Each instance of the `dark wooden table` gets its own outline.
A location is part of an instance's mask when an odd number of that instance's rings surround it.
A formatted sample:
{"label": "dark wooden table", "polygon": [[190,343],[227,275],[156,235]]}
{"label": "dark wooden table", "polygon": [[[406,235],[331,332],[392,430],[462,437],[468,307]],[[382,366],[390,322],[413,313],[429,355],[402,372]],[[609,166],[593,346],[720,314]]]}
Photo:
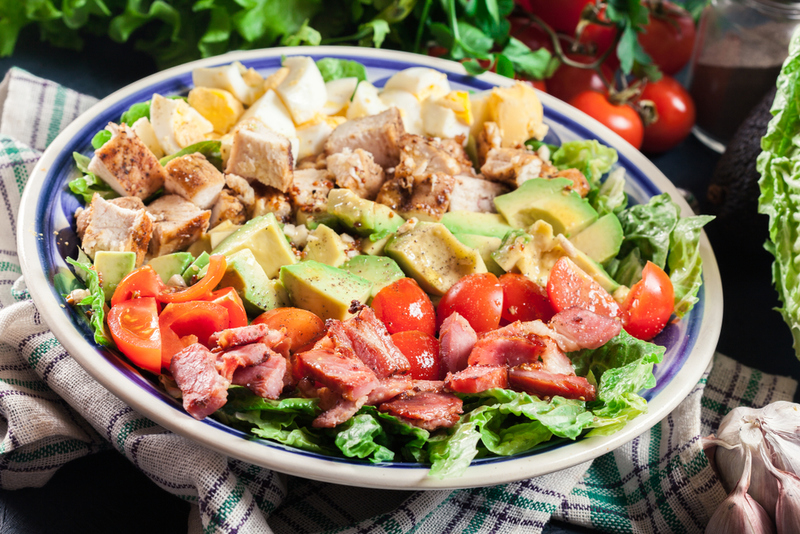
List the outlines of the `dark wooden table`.
{"label": "dark wooden table", "polygon": [[[157,487],[114,450],[71,462],[61,469],[44,488],[0,492],[0,534],[83,533],[114,531],[118,534],[147,532],[155,534],[185,532],[189,505]],[[793,352],[791,334],[774,308],[780,305],[771,283],[771,256],[762,249],[763,240],[743,239],[723,225],[712,222],[707,229],[721,272],[724,295],[724,319],[718,350],[746,364],[766,372],[787,375],[800,379],[800,364]],[[147,57],[104,39],[88,40],[82,52],[54,49],[39,42],[37,34],[30,29],[23,32],[14,55],[0,60],[0,75],[13,66],[21,67],[36,75],[54,80],[70,88],[101,98],[130,83],[156,71],[155,65]],[[707,211],[706,190],[719,156],[691,137],[675,149],[651,159],[674,184],[691,192],[698,199],[702,213]],[[545,529],[545,533],[583,533],[591,531],[553,521]]]}

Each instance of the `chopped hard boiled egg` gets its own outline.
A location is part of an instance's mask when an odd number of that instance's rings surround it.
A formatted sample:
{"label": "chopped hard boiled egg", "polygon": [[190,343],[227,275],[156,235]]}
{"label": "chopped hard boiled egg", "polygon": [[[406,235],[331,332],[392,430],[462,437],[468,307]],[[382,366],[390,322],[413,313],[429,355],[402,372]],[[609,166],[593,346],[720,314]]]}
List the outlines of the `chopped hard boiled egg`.
{"label": "chopped hard boiled egg", "polygon": [[188,99],[188,103],[213,124],[215,131],[221,134],[226,133],[237,121],[244,111],[242,103],[238,100],[228,91],[222,89],[203,87],[196,87],[189,92]]}
{"label": "chopped hard boiled egg", "polygon": [[466,125],[471,125],[473,121],[469,96],[468,91],[452,91],[437,100],[437,104],[452,109],[459,120]]}
{"label": "chopped hard boiled egg", "polygon": [[[246,69],[238,61],[229,65],[210,68],[197,68],[192,71],[192,76],[195,87],[203,87],[223,89],[234,95],[238,100],[246,105],[250,105],[258,99],[263,92],[263,79],[252,69]],[[248,80],[243,77],[244,72],[247,76]]]}
{"label": "chopped hard boiled egg", "polygon": [[385,90],[380,93],[380,97],[384,104],[390,107],[395,106],[400,112],[401,116],[406,131],[413,134],[424,135],[421,111],[422,108],[420,103],[414,95],[406,91],[405,90]]}
{"label": "chopped hard boiled egg", "polygon": [[446,74],[426,67],[413,67],[401,71],[393,75],[386,83],[384,89],[387,90],[403,90],[413,94],[418,100],[423,101],[429,98],[438,98],[445,95],[451,91],[450,87]]}
{"label": "chopped hard boiled egg", "polygon": [[156,158],[161,158],[164,156],[164,152],[159,143],[157,137],[150,121],[147,117],[140,117],[131,127],[131,128],[137,136],[150,150],[154,154]]}
{"label": "chopped hard boiled egg", "polygon": [[283,65],[289,68],[288,76],[277,86],[276,91],[289,111],[295,124],[299,125],[310,120],[321,111],[327,100],[327,95],[325,83],[319,70],[312,58],[303,56],[285,58]]}
{"label": "chopped hard boiled egg", "polygon": [[323,108],[322,112],[328,115],[334,115],[339,113],[346,108],[358,85],[358,78],[352,77],[347,77],[329,81],[325,83],[326,89],[327,101]]}
{"label": "chopped hard boiled egg", "polygon": [[493,87],[487,101],[487,118],[496,122],[503,135],[502,147],[514,147],[522,144],[530,138],[543,139],[549,128],[543,121],[543,107],[534,89],[530,84],[522,82],[516,82],[512,87]]}
{"label": "chopped hard boiled egg", "polygon": [[351,120],[380,113],[389,108],[381,99],[376,87],[367,81],[362,81],[358,85],[347,110],[347,119]]}
{"label": "chopped hard boiled egg", "polygon": [[451,109],[442,105],[437,101],[430,99],[426,99],[422,105],[422,111],[423,129],[426,135],[434,137],[447,138],[455,138],[459,136],[463,136],[466,142],[470,130],[469,126],[460,121],[457,117],[456,113]]}
{"label": "chopped hard boiled egg", "polygon": [[297,136],[299,140],[299,150],[297,155],[297,159],[301,159],[321,153],[324,148],[324,145],[329,136],[338,125],[346,121],[345,117],[337,116],[329,116],[319,115],[312,120],[297,127]]}
{"label": "chopped hard boiled egg", "polygon": [[205,140],[206,136],[214,131],[214,126],[196,110],[189,105],[186,101],[178,99],[167,99],[158,94],[154,94],[151,102],[150,113],[150,120],[158,142],[165,154],[170,155],[190,145]]}

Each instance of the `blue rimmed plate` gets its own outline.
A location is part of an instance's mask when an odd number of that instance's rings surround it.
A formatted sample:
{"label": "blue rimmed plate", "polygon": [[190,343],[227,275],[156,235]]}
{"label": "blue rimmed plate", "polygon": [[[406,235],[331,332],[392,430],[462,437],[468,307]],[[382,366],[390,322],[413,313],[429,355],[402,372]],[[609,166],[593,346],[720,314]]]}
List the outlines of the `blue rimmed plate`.
{"label": "blue rimmed plate", "polygon": [[[521,456],[475,460],[462,477],[442,480],[427,477],[428,467],[409,463],[373,464],[318,455],[249,436],[212,420],[197,421],[183,411],[182,407],[114,352],[97,347],[83,318],[70,307],[63,307],[63,294],[72,280],[64,257],[75,256],[78,240],[74,230],[73,214],[79,203],[65,185],[76,173],[71,152],[91,153],[91,137],[131,105],[149,99],[154,94],[185,94],[191,86],[191,70],[198,67],[211,67],[238,61],[265,74],[279,68],[282,56],[311,55],[315,60],[325,57],[350,58],[366,65],[370,81],[379,87],[396,71],[415,66],[431,67],[446,72],[454,88],[478,91],[513,82],[492,73],[470,78],[459,64],[439,59],[400,52],[344,47],[318,47],[314,48],[279,48],[233,53],[187,64],[158,73],[120,90],[98,103],[67,127],[47,149],[32,174],[22,197],[17,239],[23,272],[30,292],[41,313],[60,342],[96,380],[136,410],[169,429],[223,454],[289,474],[342,484],[395,489],[459,488],[499,484],[554,472],[595,458],[635,438],[661,420],[685,398],[700,378],[712,358],[720,332],[722,317],[722,291],[718,268],[707,237],[701,239],[701,254],[704,264],[704,283],[697,306],[682,320],[667,327],[654,341],[668,348],[663,362],[654,369],[658,386],[644,393],[650,410],[611,436],[555,442]],[[627,170],[627,193],[634,202],[646,202],[649,197],[667,191],[688,216],[692,213],[670,181],[645,157],[617,135],[584,114],[546,94],[541,94],[546,122],[551,128],[548,141],[561,142],[576,139],[596,139],[619,150],[619,165]]]}

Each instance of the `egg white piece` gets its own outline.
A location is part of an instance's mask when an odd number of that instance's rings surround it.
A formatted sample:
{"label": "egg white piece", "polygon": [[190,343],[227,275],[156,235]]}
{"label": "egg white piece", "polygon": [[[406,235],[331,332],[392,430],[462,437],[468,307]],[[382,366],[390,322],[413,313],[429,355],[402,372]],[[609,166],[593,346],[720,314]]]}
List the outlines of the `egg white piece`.
{"label": "egg white piece", "polygon": [[403,90],[413,94],[419,101],[423,101],[429,98],[438,98],[450,92],[451,88],[448,80],[446,74],[426,67],[413,67],[400,71],[388,79],[384,87],[385,90]]}
{"label": "egg white piece", "polygon": [[458,120],[455,112],[451,109],[443,106],[431,99],[428,99],[422,103],[422,113],[423,129],[426,135],[434,137],[447,138],[454,138],[462,134],[467,139],[471,127]]}
{"label": "egg white piece", "polygon": [[213,124],[205,118],[185,101],[181,99],[168,99],[158,94],[153,94],[150,110],[150,121],[158,142],[166,155],[170,155],[188,146],[206,139],[206,135],[212,133],[214,129]]}
{"label": "egg white piece", "polygon": [[289,72],[285,79],[277,86],[276,91],[289,111],[295,124],[298,125],[313,119],[316,114],[321,112],[327,101],[327,93],[325,83],[319,70],[312,58],[304,56],[297,56],[284,59],[283,66],[289,68]]}
{"label": "egg white piece", "polygon": [[363,80],[358,86],[348,107],[346,116],[348,120],[352,120],[371,115],[379,114],[389,108],[381,99],[377,88],[369,82]]}
{"label": "egg white piece", "polygon": [[330,81],[325,83],[326,89],[327,101],[322,111],[325,115],[333,115],[338,113],[344,109],[349,103],[352,96],[355,91],[358,84],[358,78],[352,77],[342,78]]}
{"label": "egg white piece", "polygon": [[205,87],[223,89],[230,92],[235,97],[244,104],[249,105],[253,103],[261,93],[263,82],[259,84],[249,85],[242,76],[242,70],[243,66],[237,62],[231,63],[233,64],[217,67],[209,68],[197,68],[192,71],[192,78],[195,87]]}
{"label": "egg white piece", "polygon": [[410,133],[420,135],[424,135],[422,116],[421,114],[422,106],[415,96],[407,91],[394,89],[396,90],[385,90],[379,94],[381,99],[388,107],[397,107],[400,112],[403,122],[405,130]]}
{"label": "egg white piece", "polygon": [[164,156],[164,151],[159,143],[155,132],[150,121],[147,117],[141,117],[130,127],[145,145],[146,145],[155,156],[160,159]]}
{"label": "egg white piece", "polygon": [[317,155],[323,151],[325,143],[330,135],[337,126],[347,120],[343,117],[339,116],[334,117],[322,116],[318,116],[317,118],[302,125],[297,128],[297,136],[299,140],[299,150],[297,159],[302,159],[309,156]]}

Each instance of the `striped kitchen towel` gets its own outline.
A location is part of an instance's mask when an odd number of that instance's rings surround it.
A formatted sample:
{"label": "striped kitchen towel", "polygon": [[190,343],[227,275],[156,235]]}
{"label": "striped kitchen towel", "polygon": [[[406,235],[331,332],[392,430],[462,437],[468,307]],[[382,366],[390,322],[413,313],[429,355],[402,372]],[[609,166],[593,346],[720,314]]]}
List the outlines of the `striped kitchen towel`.
{"label": "striped kitchen towel", "polygon": [[761,374],[720,355],[686,400],[667,418],[643,436],[595,461],[550,475],[504,485],[453,491],[405,492],[348,487],[285,476],[212,452],[164,429],[140,415],[99,385],[68,355],[42,321],[21,280],[14,235],[20,195],[36,159],[57,133],[95,100],[12,68],[0,86],[0,219],[14,230],[0,233],[0,487],[6,489],[42,486],[63,463],[105,448],[114,447],[159,486],[193,504],[189,532],[363,533],[452,532],[540,532],[551,517],[609,532],[701,532],[712,511],[726,496],[700,448],[700,437],[710,433],[726,413],[738,405],[761,406],[775,400],[791,400],[797,383],[789,379]]}

